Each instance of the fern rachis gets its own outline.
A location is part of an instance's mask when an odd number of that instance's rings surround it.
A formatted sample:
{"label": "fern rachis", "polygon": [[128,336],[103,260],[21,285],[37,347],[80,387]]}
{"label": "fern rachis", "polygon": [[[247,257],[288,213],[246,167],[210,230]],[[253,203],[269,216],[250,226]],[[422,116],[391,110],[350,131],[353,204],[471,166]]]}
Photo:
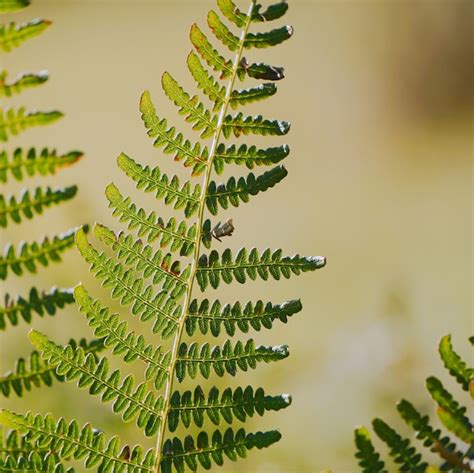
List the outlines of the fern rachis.
{"label": "fern rachis", "polygon": [[[205,252],[219,239],[231,237],[234,229],[229,219],[223,224],[210,220],[222,210],[247,202],[254,196],[274,186],[288,174],[280,164],[269,171],[237,180],[232,176],[224,185],[212,181],[214,172],[220,175],[225,165],[266,166],[279,163],[290,153],[287,145],[263,149],[245,145],[226,145],[226,140],[248,135],[283,136],[290,130],[289,122],[232,114],[237,107],[273,96],[276,91],[275,81],[283,78],[283,68],[260,63],[249,65],[244,57],[244,50],[277,45],[290,37],[294,29],[285,26],[263,33],[250,33],[252,24],[276,20],[286,13],[288,5],[283,1],[265,9],[252,0],[245,14],[230,0],[218,0],[219,11],[241,32],[236,36],[213,10],[208,14],[208,24],[212,32],[235,56],[229,60],[220,55],[196,24],[191,28],[191,41],[197,52],[188,55],[188,67],[199,88],[212,103],[211,109],[183,89],[168,72],[162,75],[162,89],[202,139],[210,144],[192,143],[165,120],[158,118],[148,91],[141,96],[140,105],[143,120],[154,145],[192,169],[193,179],[202,176],[200,183],[180,183],[177,177],[169,178],[157,168],[144,167],[122,152],[117,161],[119,168],[133,180],[138,188],[153,193],[178,212],[182,211],[188,221],[172,218],[166,222],[154,211],[148,213],[122,194],[115,184],[107,186],[106,197],[114,214],[138,239],[128,232],[117,233],[98,223],[94,229],[94,236],[113,252],[115,257],[96,249],[82,230],[77,233],[76,242],[83,257],[91,266],[91,271],[123,306],[129,306],[132,315],[153,325],[150,331],[160,335],[164,342],[157,347],[144,336],[130,331],[122,315],[113,312],[100,301],[93,299],[81,284],[75,288],[75,298],[97,336],[112,353],[130,363],[141,363],[144,368],[144,381],[136,382],[131,375],[123,377],[119,370],[110,371],[108,356],[96,357],[82,347],[60,346],[34,330],[29,337],[43,357],[65,380],[74,381],[104,402],[112,403],[114,412],[125,421],[134,421],[147,437],[156,436],[155,447],[146,452],[140,447],[121,446],[116,436],[106,442],[103,433],[47,416],[21,415],[1,411],[0,421],[28,435],[28,440],[56,450],[61,459],[85,458],[87,467],[98,467],[99,471],[182,472],[187,468],[194,471],[200,466],[209,469],[213,463],[221,465],[225,456],[232,460],[246,456],[247,449],[268,447],[280,439],[279,431],[248,433],[242,428],[204,429],[195,437],[188,435],[183,439],[171,435],[179,425],[203,427],[208,421],[219,427],[221,420],[243,422],[254,414],[285,408],[292,402],[289,395],[266,395],[262,388],[204,388],[198,383],[193,391],[180,391],[177,386],[186,378],[234,375],[265,362],[278,361],[288,356],[288,346],[260,346],[251,339],[235,342],[228,339],[218,346],[192,341],[196,331],[215,337],[224,330],[229,336],[252,329],[271,328],[276,321],[285,322],[302,308],[299,299],[280,304],[260,301],[229,304],[197,298],[197,291],[205,292],[209,285],[216,290],[223,283],[286,278],[323,267],[325,257],[284,256],[280,250],[241,249],[234,257],[230,250]],[[272,81],[247,89],[237,90],[236,82],[247,77]],[[220,76],[216,78],[201,62],[199,56]],[[204,218],[207,209],[212,218]]]}

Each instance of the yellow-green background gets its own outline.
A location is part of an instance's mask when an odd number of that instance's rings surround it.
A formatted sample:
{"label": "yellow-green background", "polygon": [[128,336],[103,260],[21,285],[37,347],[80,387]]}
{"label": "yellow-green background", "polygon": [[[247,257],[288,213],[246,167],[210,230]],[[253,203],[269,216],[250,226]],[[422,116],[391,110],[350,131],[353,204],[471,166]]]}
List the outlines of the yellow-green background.
{"label": "yellow-green background", "polygon": [[[291,392],[294,404],[285,411],[254,418],[245,426],[250,430],[279,427],[284,439],[269,450],[249,453],[249,460],[226,464],[226,472],[275,473],[312,473],[328,467],[335,472],[357,472],[352,445],[352,429],[378,415],[400,427],[394,404],[403,394],[430,415],[434,412],[423,382],[430,373],[446,377],[436,354],[438,339],[451,332],[457,350],[470,360],[467,338],[472,331],[472,31],[473,9],[470,1],[337,1],[292,1],[285,20],[295,27],[294,39],[272,50],[251,50],[248,59],[286,66],[286,79],[278,84],[280,92],[266,104],[248,107],[247,111],[292,121],[292,132],[284,139],[244,139],[264,146],[287,142],[293,151],[285,163],[290,175],[280,185],[252,199],[250,204],[221,213],[223,218],[234,217],[235,235],[215,247],[282,247],[285,253],[321,254],[329,258],[326,269],[283,282],[234,285],[218,290],[221,301],[264,299],[277,302],[301,296],[305,311],[270,331],[251,334],[260,343],[289,343],[292,354],[287,360],[239,375],[230,385],[263,385],[269,393]],[[142,196],[114,165],[120,151],[167,172],[187,176],[181,165],[151,146],[139,116],[138,99],[143,89],[149,89],[159,113],[194,137],[160,90],[160,74],[168,69],[190,91],[194,86],[185,67],[189,26],[196,20],[202,27],[213,1],[108,1],[36,0],[33,6],[13,16],[18,21],[42,16],[55,22],[45,34],[2,58],[2,67],[14,74],[48,68],[52,80],[5,103],[67,112],[64,120],[50,127],[28,131],[6,145],[6,149],[30,145],[85,150],[82,162],[45,181],[52,185],[80,184],[80,193],[74,201],[47,211],[34,221],[2,231],[2,247],[7,241],[32,240],[44,233],[60,232],[81,223],[100,221],[118,230],[121,226],[111,216],[102,190],[111,180],[136,201],[165,216],[172,214],[162,203]],[[141,442],[140,434],[131,423],[124,428],[108,407],[69,384],[34,391],[19,401],[14,397],[0,404],[15,410],[47,411],[93,424],[111,434],[117,432],[129,443]],[[33,283],[40,288],[72,286],[82,280],[95,296],[103,294],[75,249],[68,252],[63,263],[23,278],[10,277],[1,290],[24,294]],[[56,317],[36,321],[34,326],[61,343],[72,337],[92,336],[83,318],[73,306]],[[17,357],[30,351],[25,323],[0,336],[2,373],[10,368]],[[242,168],[227,168],[226,175],[246,173]],[[212,378],[206,385],[228,382]],[[9,190],[18,191],[22,186],[9,185]],[[129,322],[138,330],[144,325]]]}

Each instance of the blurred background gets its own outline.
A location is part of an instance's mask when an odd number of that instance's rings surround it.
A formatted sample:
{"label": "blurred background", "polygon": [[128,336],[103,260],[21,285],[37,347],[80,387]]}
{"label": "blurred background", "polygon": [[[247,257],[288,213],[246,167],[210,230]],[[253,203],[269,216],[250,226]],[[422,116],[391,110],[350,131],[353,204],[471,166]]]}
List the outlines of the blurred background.
{"label": "blurred background", "polygon": [[[226,464],[225,473],[312,473],[328,467],[334,472],[358,471],[353,456],[353,428],[379,416],[410,435],[397,418],[395,404],[403,395],[428,414],[434,413],[423,383],[428,374],[438,375],[451,386],[436,353],[440,337],[451,332],[456,350],[470,361],[467,338],[472,332],[472,97],[473,81],[472,44],[473,4],[469,1],[363,0],[317,1],[292,0],[285,21],[295,27],[295,38],[272,50],[251,50],[247,59],[285,66],[286,79],[278,84],[279,93],[267,103],[248,107],[247,112],[292,121],[292,131],[284,139],[245,139],[251,143],[271,147],[287,141],[293,151],[284,163],[290,175],[276,187],[252,199],[251,203],[219,214],[234,219],[235,233],[216,248],[281,247],[287,254],[325,255],[329,261],[325,269],[285,281],[226,286],[214,295],[224,302],[256,300],[279,302],[300,296],[305,308],[285,325],[276,323],[273,330],[250,334],[258,343],[289,344],[292,355],[284,361],[241,374],[234,380],[211,378],[204,386],[263,385],[268,393],[291,392],[294,403],[288,410],[251,419],[245,426],[250,431],[278,427],[284,436],[281,442],[268,450],[250,453],[248,460]],[[195,90],[184,61],[190,49],[188,30],[193,21],[204,27],[207,12],[215,1],[115,0],[35,0],[31,7],[13,16],[18,21],[42,16],[55,24],[44,34],[1,59],[10,74],[48,69],[52,77],[46,85],[26,92],[8,103],[65,111],[66,117],[55,125],[26,132],[8,143],[7,150],[18,146],[57,147],[59,151],[82,149],[86,157],[78,164],[45,181],[52,185],[79,184],[79,196],[69,203],[49,210],[32,222],[2,230],[2,244],[59,232],[83,223],[102,222],[116,230],[121,228],[107,207],[103,189],[111,181],[136,202],[166,217],[172,213],[163,204],[134,190],[133,183],[119,171],[114,162],[121,150],[137,160],[184,178],[190,173],[151,144],[140,119],[137,102],[143,90],[149,89],[159,114],[194,138],[160,88],[160,75],[167,69],[190,91]],[[21,399],[0,400],[3,406],[22,412],[28,409],[90,421],[108,434],[119,432],[125,442],[149,444],[131,422],[124,428],[108,406],[72,385],[56,383],[54,389],[35,390]],[[32,284],[40,288],[71,287],[82,281],[93,295],[126,314],[95,281],[76,250],[67,252],[62,263],[39,271],[37,275],[6,281],[0,291],[24,294]],[[34,326],[62,344],[73,337],[93,337],[83,317],[73,305],[53,318],[36,319]],[[0,337],[1,373],[11,368],[16,358],[32,350],[25,336],[29,328],[24,322]],[[244,168],[227,166],[225,176],[247,174]],[[128,317],[132,327],[141,332],[145,326]]]}

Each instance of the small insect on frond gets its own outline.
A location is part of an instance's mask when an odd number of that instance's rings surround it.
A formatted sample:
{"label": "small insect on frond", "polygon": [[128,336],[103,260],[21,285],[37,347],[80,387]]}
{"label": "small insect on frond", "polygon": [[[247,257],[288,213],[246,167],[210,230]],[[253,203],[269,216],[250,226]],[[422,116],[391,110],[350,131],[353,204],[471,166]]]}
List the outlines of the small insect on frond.
{"label": "small insect on frond", "polygon": [[233,233],[235,229],[232,218],[230,218],[226,220],[222,225],[220,221],[217,223],[211,231],[211,236],[220,242],[221,242],[221,238],[225,236],[231,236]]}

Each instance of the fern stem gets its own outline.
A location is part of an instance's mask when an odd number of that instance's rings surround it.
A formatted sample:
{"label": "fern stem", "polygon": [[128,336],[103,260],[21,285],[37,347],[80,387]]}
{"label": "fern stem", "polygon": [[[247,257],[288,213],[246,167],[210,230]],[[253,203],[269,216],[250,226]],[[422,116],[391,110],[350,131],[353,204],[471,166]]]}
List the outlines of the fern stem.
{"label": "fern stem", "polygon": [[195,249],[194,251],[189,282],[182,307],[178,328],[173,342],[172,353],[165,390],[164,399],[164,404],[161,417],[162,421],[158,431],[155,452],[155,464],[153,469],[153,473],[158,473],[160,468],[165,433],[173,388],[175,367],[178,360],[178,352],[180,344],[184,331],[186,318],[189,310],[195,278],[197,272],[200,253],[203,223],[207,190],[210,180],[212,172],[212,164],[221,136],[225,117],[228,109],[238,70],[242,57],[244,46],[244,42],[250,27],[252,15],[256,4],[256,0],[251,0],[247,14],[246,23],[241,32],[239,43],[239,48],[236,53],[232,68],[232,72],[226,89],[226,93],[219,112],[217,124],[214,132],[207,163],[207,168],[203,182],[198,215],[197,220],[197,229]]}

